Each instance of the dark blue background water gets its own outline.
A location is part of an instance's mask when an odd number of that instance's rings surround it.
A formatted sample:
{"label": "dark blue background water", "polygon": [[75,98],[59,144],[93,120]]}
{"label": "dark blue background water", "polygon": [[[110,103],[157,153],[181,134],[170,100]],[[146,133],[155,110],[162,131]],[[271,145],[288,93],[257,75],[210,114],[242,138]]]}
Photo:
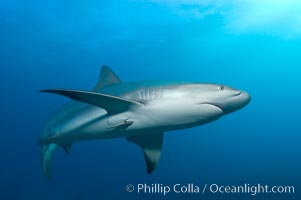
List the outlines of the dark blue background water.
{"label": "dark blue background water", "polygon": [[[147,1],[33,1],[11,0],[0,2],[0,24],[1,124],[0,199],[62,199],[66,200],[93,199],[142,199],[147,197],[164,198],[162,196],[127,193],[124,187],[130,183],[160,183],[168,185],[194,183],[198,185],[215,183],[223,185],[255,184],[284,185],[295,185],[295,195],[282,194],[256,195],[257,199],[297,199],[300,195],[301,177],[300,92],[301,82],[300,75],[301,29],[300,22],[301,4],[296,0],[285,1],[259,0],[248,2],[230,1],[226,3],[222,1]],[[52,162],[52,181],[47,181],[40,168],[40,148],[36,145],[42,123],[56,108],[68,101],[60,96],[37,93],[41,89],[58,87],[89,90],[96,84],[101,64],[108,64],[125,81],[153,79],[195,81],[221,83],[248,91],[252,96],[252,101],[246,108],[205,126],[165,134],[163,152],[159,165],[153,174],[147,176],[142,153],[138,147],[121,139],[93,141],[75,144],[69,157],[61,150],[57,151]],[[240,199],[255,198],[250,195],[170,195],[164,199],[192,199],[203,198]]]}

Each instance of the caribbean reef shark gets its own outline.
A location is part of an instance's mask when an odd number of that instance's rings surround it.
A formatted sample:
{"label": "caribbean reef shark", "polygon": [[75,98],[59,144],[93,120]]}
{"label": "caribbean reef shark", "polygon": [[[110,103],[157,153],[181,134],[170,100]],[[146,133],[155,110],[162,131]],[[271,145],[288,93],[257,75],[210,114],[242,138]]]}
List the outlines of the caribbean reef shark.
{"label": "caribbean reef shark", "polygon": [[161,155],[164,132],[183,129],[202,125],[217,120],[222,116],[231,113],[240,109],[247,105],[250,100],[250,95],[246,92],[234,89],[224,85],[199,83],[195,82],[157,81],[122,82],[109,67],[103,66],[100,73],[99,81],[92,91],[85,91],[61,89],[54,89],[40,90],[44,92],[58,94],[72,99],[71,101],[53,113],[44,125],[39,142],[42,150],[42,154],[41,158],[43,171],[46,177],[50,178],[50,161],[54,152],[58,147],[62,147],[68,154],[73,144],[77,142],[91,140],[125,137],[127,141],[134,143],[140,146],[143,152],[146,163],[148,173],[154,172]]}

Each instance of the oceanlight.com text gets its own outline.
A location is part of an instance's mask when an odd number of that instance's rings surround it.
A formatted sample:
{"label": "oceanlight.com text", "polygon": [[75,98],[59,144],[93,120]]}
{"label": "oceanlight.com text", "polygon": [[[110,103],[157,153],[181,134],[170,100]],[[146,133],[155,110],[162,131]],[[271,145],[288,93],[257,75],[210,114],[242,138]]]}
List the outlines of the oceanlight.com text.
{"label": "oceanlight.com text", "polygon": [[216,194],[238,194],[251,195],[253,196],[261,194],[295,194],[295,186],[287,186],[275,185],[273,186],[261,184],[260,183],[253,185],[247,183],[239,185],[232,185],[210,184],[200,184],[192,183],[182,184],[178,183],[170,185],[159,183],[140,183],[135,185],[129,184],[125,187],[126,191],[130,193],[135,193],[143,195],[144,194],[162,194],[163,196],[167,195],[171,193],[178,194],[203,194],[207,193]]}

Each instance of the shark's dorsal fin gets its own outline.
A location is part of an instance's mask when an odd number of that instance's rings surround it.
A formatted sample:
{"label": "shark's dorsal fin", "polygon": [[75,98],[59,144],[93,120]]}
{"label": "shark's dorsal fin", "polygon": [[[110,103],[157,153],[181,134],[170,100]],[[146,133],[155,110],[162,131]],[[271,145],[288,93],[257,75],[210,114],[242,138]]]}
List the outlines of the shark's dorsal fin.
{"label": "shark's dorsal fin", "polygon": [[118,97],[105,94],[92,92],[75,90],[53,89],[48,89],[46,90],[41,90],[41,92],[44,92],[57,94],[65,96],[78,101],[94,105],[100,107],[104,109],[109,113],[107,114],[113,114],[126,111],[127,110],[131,107],[136,106],[140,106],[144,105],[138,102]]}
{"label": "shark's dorsal fin", "polygon": [[140,146],[143,151],[145,160],[146,162],[147,169],[147,173],[152,173],[155,169],[157,165],[161,155],[163,139],[163,132],[157,131],[159,132],[148,133],[141,135],[131,136],[127,137],[127,140],[136,144]]}
{"label": "shark's dorsal fin", "polygon": [[115,85],[121,83],[121,81],[118,77],[108,66],[104,65],[103,65],[101,69],[101,70],[98,82],[95,87],[94,87],[92,91],[97,91],[105,87],[112,86],[110,85]]}

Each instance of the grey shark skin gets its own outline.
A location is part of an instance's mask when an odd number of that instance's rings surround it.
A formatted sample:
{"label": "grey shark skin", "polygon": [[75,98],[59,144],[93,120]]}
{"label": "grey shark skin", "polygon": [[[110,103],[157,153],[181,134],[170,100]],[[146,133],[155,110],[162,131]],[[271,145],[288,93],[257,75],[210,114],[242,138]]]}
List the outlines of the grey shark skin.
{"label": "grey shark skin", "polygon": [[205,124],[216,120],[222,116],[240,109],[247,105],[250,100],[249,94],[223,85],[188,82],[154,81],[128,82],[122,82],[109,67],[103,65],[100,75],[98,83],[92,91],[85,91],[58,89],[41,90],[41,92],[55,93],[73,99],[56,111],[48,120],[43,127],[41,135],[39,139],[39,143],[42,148],[42,168],[46,177],[50,177],[50,161],[54,152],[58,147],[62,147],[69,154],[73,143],[88,140],[124,137],[129,141],[139,145],[143,151],[148,173],[153,172],[157,165],[161,154],[163,138],[163,133],[168,131],[188,128]]}

